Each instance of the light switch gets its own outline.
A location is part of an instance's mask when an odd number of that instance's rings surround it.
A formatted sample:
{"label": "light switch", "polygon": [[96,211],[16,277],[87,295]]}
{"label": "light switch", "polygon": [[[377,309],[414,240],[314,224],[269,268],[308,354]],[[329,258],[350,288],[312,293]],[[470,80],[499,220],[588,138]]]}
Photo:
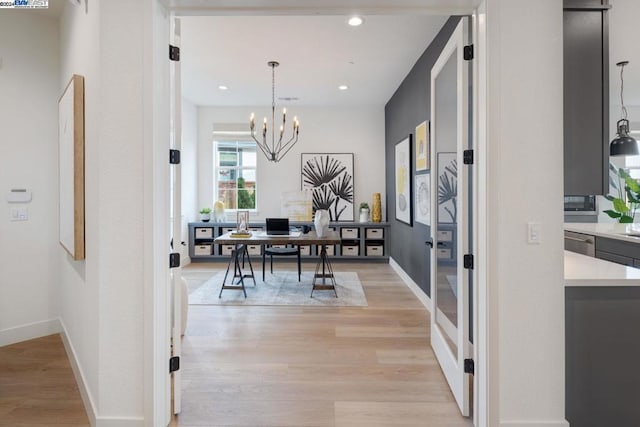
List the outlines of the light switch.
{"label": "light switch", "polygon": [[10,209],[10,220],[13,221],[27,221],[28,219],[28,208],[24,207],[14,207]]}
{"label": "light switch", "polygon": [[540,244],[540,223],[530,222],[527,225],[527,243],[530,244]]}

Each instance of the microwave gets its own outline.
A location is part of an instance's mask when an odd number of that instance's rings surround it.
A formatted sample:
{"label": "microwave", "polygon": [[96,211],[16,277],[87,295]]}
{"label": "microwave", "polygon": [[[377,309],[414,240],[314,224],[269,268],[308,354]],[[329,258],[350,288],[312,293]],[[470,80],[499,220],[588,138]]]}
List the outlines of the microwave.
{"label": "microwave", "polygon": [[564,212],[567,213],[577,215],[592,215],[597,214],[596,195],[564,195]]}

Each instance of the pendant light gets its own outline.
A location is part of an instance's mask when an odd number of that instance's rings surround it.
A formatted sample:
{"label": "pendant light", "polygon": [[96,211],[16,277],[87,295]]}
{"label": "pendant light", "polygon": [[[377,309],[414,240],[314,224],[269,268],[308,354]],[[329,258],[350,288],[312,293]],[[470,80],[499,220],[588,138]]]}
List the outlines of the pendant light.
{"label": "pendant light", "polygon": [[639,153],[637,141],[629,135],[629,122],[627,119],[627,110],[624,104],[623,95],[624,82],[623,75],[624,68],[630,61],[621,61],[616,64],[620,69],[621,88],[620,93],[620,97],[622,109],[622,119],[617,122],[617,136],[611,141],[610,148],[610,155],[615,156],[638,155]]}

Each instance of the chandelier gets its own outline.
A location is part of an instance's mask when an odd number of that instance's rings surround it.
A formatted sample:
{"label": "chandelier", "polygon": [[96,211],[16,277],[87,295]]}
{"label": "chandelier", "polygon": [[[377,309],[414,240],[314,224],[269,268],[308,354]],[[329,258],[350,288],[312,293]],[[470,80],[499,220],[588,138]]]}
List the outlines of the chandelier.
{"label": "chandelier", "polygon": [[275,128],[275,67],[279,66],[278,61],[270,61],[266,64],[272,69],[272,123],[270,144],[267,140],[267,119],[265,116],[262,127],[262,140],[256,139],[255,124],[255,118],[254,113],[251,113],[250,124],[251,135],[259,147],[266,157],[268,161],[279,162],[295,144],[298,140],[299,128],[299,123],[296,116],[293,120],[292,133],[289,139],[285,139],[286,112],[286,108],[283,109],[282,118],[282,123],[280,126],[279,135],[276,139]]}

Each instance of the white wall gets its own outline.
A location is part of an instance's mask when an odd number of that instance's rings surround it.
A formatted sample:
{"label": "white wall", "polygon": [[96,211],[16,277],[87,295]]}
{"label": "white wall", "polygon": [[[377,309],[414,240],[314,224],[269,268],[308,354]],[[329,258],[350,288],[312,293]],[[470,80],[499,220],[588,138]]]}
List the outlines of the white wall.
{"label": "white wall", "polygon": [[[353,217],[358,220],[357,210],[359,203],[364,201],[372,204],[373,193],[380,192],[385,201],[384,127],[384,107],[308,107],[288,106],[288,115],[296,115],[300,121],[300,134],[299,141],[279,163],[269,163],[263,155],[258,154],[258,185],[257,204],[259,212],[255,219],[281,215],[280,200],[282,191],[301,190],[301,153],[354,153],[354,202],[356,210]],[[255,112],[256,117],[271,116],[270,108],[260,107],[234,107],[230,108],[200,107],[198,111],[198,207],[211,206],[213,197],[212,132],[215,123],[237,123],[248,128],[248,119],[251,112]],[[383,218],[386,217],[383,205]]]}
{"label": "white wall", "polygon": [[[23,11],[11,11],[4,9],[0,15],[0,37],[3,41],[0,56],[0,131],[2,136],[0,146],[0,203],[2,207],[0,218],[0,267],[2,274],[0,281],[0,346],[53,333],[58,331],[58,280],[59,272],[57,254],[60,250],[58,242],[58,148],[57,101],[59,96],[58,25],[56,19]],[[7,203],[6,196],[11,188],[26,188],[33,193],[32,203],[23,204]],[[9,220],[10,208],[23,207],[28,209],[29,221],[13,222]]]}
{"label": "white wall", "polygon": [[143,282],[144,226],[145,222],[143,174],[144,156],[144,61],[140,61],[140,52],[144,52],[144,1],[115,1],[91,3],[78,7],[66,2],[61,22],[61,71],[59,88],[63,88],[72,73],[85,75],[85,162],[86,260],[75,262],[59,250],[61,274],[61,317],[73,356],[81,375],[81,389],[89,399],[89,416],[99,425],[139,425],[143,418]]}
{"label": "white wall", "polygon": [[142,389],[143,359],[143,287],[144,279],[142,262],[145,214],[142,196],[144,192],[143,178],[144,150],[144,63],[140,58],[140,52],[144,52],[144,1],[111,0],[100,4],[100,70],[99,185],[99,207],[101,214],[98,236],[100,257],[99,298],[100,315],[99,330],[100,341],[99,378],[100,405],[99,410],[102,417],[141,419],[143,403]]}
{"label": "white wall", "polygon": [[[488,94],[487,115],[488,123],[487,146],[479,148],[486,152],[486,222],[479,227],[486,227],[486,235],[482,236],[487,269],[489,342],[490,407],[496,410],[490,426],[567,426],[564,417],[564,304],[562,185],[563,175],[562,24],[562,3],[555,0],[487,0],[487,74]],[[527,222],[539,223],[541,244],[527,245]]]}
{"label": "white wall", "polygon": [[630,63],[625,67],[624,74],[625,85],[624,90],[624,98],[625,104],[629,109],[629,120],[639,122],[640,118],[640,50],[637,45],[637,22],[640,15],[640,3],[636,0],[610,0],[611,8],[609,12],[609,56],[611,124],[612,135],[615,135],[615,126],[620,117],[620,68],[615,64],[626,59]]}
{"label": "white wall", "polygon": [[60,76],[58,84],[58,90],[60,94],[73,74],[84,75],[85,85],[85,226],[86,260],[76,262],[61,249],[57,253],[60,270],[60,293],[61,305],[60,316],[71,351],[76,364],[83,379],[80,385],[87,400],[90,418],[95,417],[97,411],[99,374],[99,337],[98,333],[99,317],[99,288],[98,284],[99,270],[99,251],[98,232],[101,213],[98,206],[99,168],[99,126],[100,114],[98,102],[100,97],[99,40],[99,12],[97,7],[91,6],[86,13],[83,8],[66,4],[60,20]]}

